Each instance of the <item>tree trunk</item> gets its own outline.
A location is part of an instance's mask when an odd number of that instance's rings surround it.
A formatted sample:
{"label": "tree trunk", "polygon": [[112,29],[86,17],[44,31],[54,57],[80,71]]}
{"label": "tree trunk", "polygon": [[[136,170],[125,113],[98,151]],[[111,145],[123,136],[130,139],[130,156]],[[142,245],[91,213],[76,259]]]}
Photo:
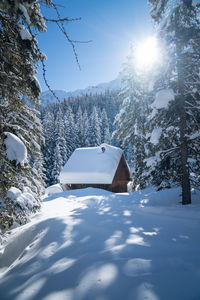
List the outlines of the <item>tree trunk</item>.
{"label": "tree trunk", "polygon": [[180,119],[179,125],[180,127],[180,141],[181,163],[181,168],[182,172],[181,176],[182,192],[182,203],[183,205],[192,203],[191,202],[191,198],[190,179],[189,175],[188,154],[188,145],[186,135],[187,122],[186,117],[185,105],[184,86],[184,75],[183,77],[184,71],[184,63],[181,58],[181,45],[177,43],[177,61],[178,83],[178,94],[179,112],[178,112]]}
{"label": "tree trunk", "polygon": [[180,143],[181,159],[181,164],[182,172],[181,176],[182,180],[182,203],[183,205],[192,203],[191,202],[191,192],[190,185],[189,170],[188,161],[187,163],[188,155],[188,148],[187,141],[185,136],[186,120],[186,115],[184,105],[184,98],[182,98],[180,102],[179,101],[181,107],[179,112],[180,114],[180,139],[181,145]]}

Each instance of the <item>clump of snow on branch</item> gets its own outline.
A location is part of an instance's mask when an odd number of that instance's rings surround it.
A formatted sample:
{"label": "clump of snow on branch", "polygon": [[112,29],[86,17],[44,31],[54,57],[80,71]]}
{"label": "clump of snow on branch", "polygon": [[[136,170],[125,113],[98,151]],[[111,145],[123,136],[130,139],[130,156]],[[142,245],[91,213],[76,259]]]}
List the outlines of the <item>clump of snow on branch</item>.
{"label": "clump of snow on branch", "polygon": [[26,21],[26,22],[29,26],[31,23],[28,13],[25,7],[23,7],[25,6],[20,3],[19,6],[20,11],[22,12],[23,16]]}
{"label": "clump of snow on branch", "polygon": [[11,227],[15,227],[24,224],[28,221],[31,214],[35,212],[41,207],[40,200],[38,199],[38,195],[32,191],[29,187],[25,186],[22,187],[24,188],[17,188],[13,186],[7,191],[5,199],[0,198],[0,230],[6,230]]}
{"label": "clump of snow on branch", "polygon": [[34,80],[34,82],[36,86],[39,90],[41,93],[42,91],[41,86],[38,80],[35,76],[33,76]]}
{"label": "clump of snow on branch", "polygon": [[171,89],[164,89],[157,92],[155,99],[155,100],[151,105],[151,106],[153,110],[151,116],[151,118],[155,118],[153,117],[157,114],[157,110],[160,109],[166,109],[168,107],[169,103],[175,99],[175,95],[173,90]]}
{"label": "clump of snow on branch", "polygon": [[23,192],[17,188],[16,187],[12,187],[7,191],[7,195],[6,196],[12,201],[14,205],[18,205],[21,209],[26,210],[27,208],[30,210],[32,210],[35,205],[37,205],[37,201],[35,200],[33,192],[27,187],[25,187]]}
{"label": "clump of snow on branch", "polygon": [[7,136],[5,140],[4,139],[4,143],[6,147],[6,152],[8,160],[12,161],[16,161],[16,164],[21,164],[22,167],[27,160],[27,151],[26,147],[22,141],[15,135],[13,133],[5,132],[3,133]]}
{"label": "clump of snow on branch", "polygon": [[146,159],[145,158],[145,162],[147,166],[148,167],[152,167],[157,165],[157,163],[161,161],[160,154],[162,152],[158,151],[155,155],[155,156],[150,157]]}
{"label": "clump of snow on branch", "polygon": [[154,128],[154,130],[153,130],[151,135],[150,142],[155,145],[157,145],[159,141],[160,137],[162,133],[162,128],[158,127],[159,128]]}
{"label": "clump of snow on branch", "polygon": [[165,90],[160,90],[156,95],[155,101],[152,104],[152,108],[159,109],[163,108],[167,108],[169,104],[169,102],[174,100],[175,98],[174,91],[171,89],[163,89]]}
{"label": "clump of snow on branch", "polygon": [[22,40],[32,40],[32,37],[30,33],[24,26],[25,25],[19,24],[18,23],[19,33],[20,35]]}

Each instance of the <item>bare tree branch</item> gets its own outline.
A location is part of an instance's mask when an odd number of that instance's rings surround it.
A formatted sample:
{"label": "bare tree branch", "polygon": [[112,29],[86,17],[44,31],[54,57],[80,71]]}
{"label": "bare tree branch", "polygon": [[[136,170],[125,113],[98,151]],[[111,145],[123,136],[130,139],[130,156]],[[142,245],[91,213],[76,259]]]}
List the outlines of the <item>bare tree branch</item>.
{"label": "bare tree branch", "polygon": [[51,88],[47,80],[46,75],[46,67],[44,61],[45,60],[41,60],[43,73],[43,78],[47,87],[52,94],[58,101],[60,104],[60,100],[55,93]]}
{"label": "bare tree branch", "polygon": [[79,18],[70,18],[72,19],[65,17],[66,18],[54,19],[49,19],[45,17],[43,17],[45,21],[50,22],[58,23],[61,22],[65,22],[63,21],[70,22],[77,21],[81,20],[80,16]]}

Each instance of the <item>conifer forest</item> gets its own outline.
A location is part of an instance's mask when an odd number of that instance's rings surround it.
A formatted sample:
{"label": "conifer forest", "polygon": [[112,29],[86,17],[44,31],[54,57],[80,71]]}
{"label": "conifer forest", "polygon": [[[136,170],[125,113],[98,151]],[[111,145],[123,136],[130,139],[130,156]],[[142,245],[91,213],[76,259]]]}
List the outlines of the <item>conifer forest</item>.
{"label": "conifer forest", "polygon": [[50,0],[0,0],[0,300],[184,300],[200,300],[200,295],[200,129],[200,0]]}
{"label": "conifer forest", "polygon": [[[47,186],[57,183],[59,172],[77,147],[91,147],[106,143],[122,147],[131,168],[134,189],[143,189],[154,185],[159,190],[178,186],[182,186],[182,204],[191,204],[191,188],[198,188],[200,184],[200,154],[199,150],[200,136],[200,107],[199,82],[200,24],[199,16],[200,4],[195,1],[178,1],[150,0],[150,14],[156,28],[156,41],[152,39],[146,46],[146,52],[138,54],[137,44],[133,44],[120,73],[121,83],[117,89],[106,90],[100,93],[88,93],[60,101],[56,97],[54,103],[43,105],[39,83],[36,77],[38,62],[43,64],[45,78],[45,54],[41,52],[37,39],[38,33],[47,30],[49,19],[41,14],[41,5],[56,11],[58,20],[52,20],[59,25],[67,40],[73,46],[75,58],[78,59],[73,41],[68,37],[64,24],[69,22],[68,18],[60,19],[59,7],[50,0],[36,1],[16,1],[2,0],[0,6],[0,74],[1,112],[0,125],[0,166],[1,170],[0,177],[0,211],[2,228],[9,228],[15,220],[20,223],[26,222],[27,214],[37,210],[41,204],[41,196]],[[10,195],[13,186],[21,193],[22,201],[17,204]],[[156,57],[150,57],[151,64],[148,60],[153,43],[158,52]],[[46,81],[49,92],[56,96]],[[11,148],[19,148],[18,152]],[[26,197],[32,200],[26,202]]]}

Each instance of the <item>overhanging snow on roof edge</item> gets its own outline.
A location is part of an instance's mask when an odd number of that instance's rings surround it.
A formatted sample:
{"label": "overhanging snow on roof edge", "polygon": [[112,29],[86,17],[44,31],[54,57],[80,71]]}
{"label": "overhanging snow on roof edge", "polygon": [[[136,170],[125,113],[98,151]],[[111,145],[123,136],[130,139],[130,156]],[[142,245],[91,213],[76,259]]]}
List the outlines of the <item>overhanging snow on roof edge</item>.
{"label": "overhanging snow on roof edge", "polygon": [[[63,168],[60,174],[59,178],[61,183],[66,184],[112,184],[113,179],[120,161],[123,151],[119,148],[107,144],[103,144],[98,147],[80,148],[76,149],[73,153],[68,161]],[[103,153],[102,148],[104,147],[105,151]]]}

